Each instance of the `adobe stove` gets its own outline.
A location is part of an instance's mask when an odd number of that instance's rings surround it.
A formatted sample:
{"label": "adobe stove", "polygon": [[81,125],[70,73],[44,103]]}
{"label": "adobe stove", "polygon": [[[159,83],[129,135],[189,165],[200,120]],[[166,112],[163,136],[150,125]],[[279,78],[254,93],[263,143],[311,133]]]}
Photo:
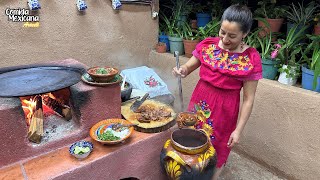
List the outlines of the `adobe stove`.
{"label": "adobe stove", "polygon": [[0,167],[16,162],[51,151],[84,138],[88,136],[90,128],[96,123],[104,119],[121,117],[121,101],[120,88],[119,84],[114,84],[107,86],[100,87],[87,85],[81,81],[81,77],[88,67],[85,65],[73,59],[69,59],[42,64],[38,64],[10,67],[0,69],[0,143],[1,147],[0,156]]}

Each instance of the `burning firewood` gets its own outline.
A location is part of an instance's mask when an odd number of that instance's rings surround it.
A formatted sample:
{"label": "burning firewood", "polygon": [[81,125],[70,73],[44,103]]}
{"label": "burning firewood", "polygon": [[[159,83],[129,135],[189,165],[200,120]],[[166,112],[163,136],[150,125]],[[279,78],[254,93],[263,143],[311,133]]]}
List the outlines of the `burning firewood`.
{"label": "burning firewood", "polygon": [[40,143],[43,135],[43,117],[42,104],[42,100],[41,96],[35,96],[34,99],[36,103],[35,109],[30,123],[28,134],[28,139],[33,142],[38,143]]}
{"label": "burning firewood", "polygon": [[44,97],[43,95],[43,103],[50,108],[59,115],[63,117],[67,120],[70,120],[72,117],[71,111],[70,107],[51,97],[49,95],[45,95]]}

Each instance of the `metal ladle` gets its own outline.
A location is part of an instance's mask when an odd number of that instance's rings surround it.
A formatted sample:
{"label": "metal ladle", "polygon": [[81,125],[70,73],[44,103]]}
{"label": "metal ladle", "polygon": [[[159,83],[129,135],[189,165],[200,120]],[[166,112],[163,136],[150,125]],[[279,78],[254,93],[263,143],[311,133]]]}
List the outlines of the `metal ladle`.
{"label": "metal ladle", "polygon": [[[178,81],[179,93],[180,107],[180,111],[181,113],[184,109],[183,100],[182,87],[181,80],[181,76],[178,76]],[[179,51],[175,51],[174,54],[174,55],[176,58],[176,65],[178,71],[180,67],[179,58]]]}

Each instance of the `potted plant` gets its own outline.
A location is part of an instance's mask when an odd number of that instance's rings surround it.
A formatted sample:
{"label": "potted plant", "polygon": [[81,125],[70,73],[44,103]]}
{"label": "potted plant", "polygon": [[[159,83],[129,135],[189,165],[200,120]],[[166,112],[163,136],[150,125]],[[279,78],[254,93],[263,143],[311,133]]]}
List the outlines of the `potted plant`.
{"label": "potted plant", "polygon": [[287,39],[279,39],[277,44],[281,45],[278,56],[281,61],[282,65],[283,66],[279,69],[280,73],[278,81],[283,84],[291,85],[295,85],[298,77],[300,73],[300,64],[301,62],[297,60],[296,55],[301,52],[302,48],[300,42],[302,38],[303,40],[305,36],[304,32],[307,27],[304,27],[298,30],[297,31],[298,26],[297,25],[290,29],[290,30],[286,38]]}
{"label": "potted plant", "polygon": [[188,17],[191,12],[193,7],[192,6],[190,3],[190,0],[171,0],[171,3],[162,5],[164,7],[168,9],[172,12],[173,16],[176,16],[177,20],[177,26],[181,26],[186,22],[187,22]]}
{"label": "potted plant", "polygon": [[[292,29],[292,27],[297,25],[298,26],[297,31],[301,29],[303,27],[309,27],[312,20],[313,15],[318,7],[319,5],[317,4],[313,1],[311,1],[311,2],[306,5],[308,6],[304,6],[303,1],[300,5],[299,1],[297,6],[293,2],[291,5],[287,11],[286,9],[287,19],[288,20],[287,27],[287,34],[290,29]],[[309,29],[307,28],[306,28],[305,31]]]}
{"label": "potted plant", "polygon": [[265,32],[265,33],[262,34],[264,35],[270,32],[279,32],[284,20],[285,14],[286,6],[278,6],[275,1],[265,0],[263,0],[258,2],[258,6],[261,6],[255,10],[254,13],[255,17],[257,17],[259,27],[263,27]]}
{"label": "potted plant", "polygon": [[159,53],[165,53],[167,50],[166,43],[162,42],[158,42],[156,45],[156,51]]}
{"label": "potted plant", "polygon": [[197,27],[203,27],[212,20],[212,14],[211,16],[212,9],[214,9],[216,8],[211,6],[217,1],[212,2],[208,1],[205,1],[206,3],[207,4],[195,3],[193,11],[197,12],[196,13],[197,21]]}
{"label": "potted plant", "polygon": [[203,27],[199,27],[198,30],[198,35],[200,39],[201,40],[202,40],[208,37],[214,36],[218,36],[219,31],[220,27],[220,20],[216,19],[212,19],[209,23],[205,24],[207,25]]}
{"label": "potted plant", "polygon": [[[272,40],[272,32],[268,32],[270,33],[263,37],[261,37],[257,35],[256,38],[259,44],[259,48],[262,61],[263,73],[263,77],[269,79],[274,80],[277,75],[278,71],[278,67],[280,63],[279,59],[277,59],[278,51],[281,47],[281,45],[277,44],[274,46],[273,47]],[[260,31],[262,30],[263,32],[263,29],[260,29]]]}
{"label": "potted plant", "polygon": [[315,16],[314,21],[315,22],[314,29],[314,33],[313,31],[314,35],[320,35],[320,13],[317,13]]}
{"label": "potted plant", "polygon": [[198,30],[192,29],[190,25],[187,23],[185,23],[182,30],[183,35],[183,39],[185,54],[185,56],[189,58],[192,57],[192,53],[196,46],[200,41],[200,37],[199,36]]}
{"label": "potted plant", "polygon": [[314,35],[307,35],[311,42],[304,50],[302,54],[302,57],[306,63],[302,67],[302,86],[304,89],[313,90],[319,92],[320,92],[320,41],[320,36]]}
{"label": "potted plant", "polygon": [[170,52],[173,53],[176,51],[179,51],[179,55],[183,55],[184,53],[183,40],[183,36],[181,31],[181,27],[177,25],[178,15],[179,14],[174,14],[169,18],[171,19],[167,18],[164,14],[161,14],[160,19],[161,17],[167,27],[167,33],[169,41],[170,47]]}

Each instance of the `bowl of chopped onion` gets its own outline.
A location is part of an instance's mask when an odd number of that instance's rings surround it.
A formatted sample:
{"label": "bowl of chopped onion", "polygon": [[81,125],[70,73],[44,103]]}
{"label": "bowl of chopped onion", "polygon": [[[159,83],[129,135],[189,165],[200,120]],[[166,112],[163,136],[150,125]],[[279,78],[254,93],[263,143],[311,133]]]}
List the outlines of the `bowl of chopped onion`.
{"label": "bowl of chopped onion", "polygon": [[133,124],[126,120],[122,119],[106,119],[108,120],[103,120],[95,124],[90,130],[90,134],[91,138],[103,144],[117,144],[122,142],[129,138],[132,133],[134,128],[132,126]]}
{"label": "bowl of chopped onion", "polygon": [[111,67],[107,66],[102,67],[96,66],[97,67],[92,67],[88,69],[87,68],[87,72],[95,82],[107,82],[112,81],[119,72],[120,71],[116,68]]}
{"label": "bowl of chopped onion", "polygon": [[74,143],[70,146],[69,151],[69,153],[78,159],[83,159],[87,157],[91,152],[93,149],[93,144],[91,142],[87,141],[79,141]]}

